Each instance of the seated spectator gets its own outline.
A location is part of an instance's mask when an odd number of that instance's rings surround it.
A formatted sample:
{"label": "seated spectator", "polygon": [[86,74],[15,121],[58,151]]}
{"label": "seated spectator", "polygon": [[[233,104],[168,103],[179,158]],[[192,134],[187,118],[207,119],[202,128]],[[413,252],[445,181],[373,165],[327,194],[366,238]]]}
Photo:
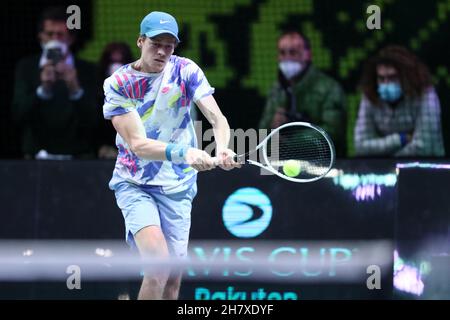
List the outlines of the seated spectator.
{"label": "seated spectator", "polygon": [[430,73],[425,65],[413,54],[403,47],[399,46],[388,46],[380,51],[378,55],[368,61],[365,67],[361,82],[363,94],[360,106],[354,134],[356,154],[360,156],[427,157],[437,157],[444,156],[444,148],[442,136],[439,99],[432,85]]}
{"label": "seated spectator", "polygon": [[282,34],[278,41],[278,60],[279,66],[278,79],[269,94],[259,127],[267,129],[277,127],[287,122],[300,121],[310,122],[323,128],[331,137],[335,144],[337,155],[346,156],[346,127],[345,98],[341,86],[333,79],[315,68],[312,62],[312,55],[309,41],[305,36],[295,31],[289,31]]}
{"label": "seated spectator", "polygon": [[42,53],[21,59],[16,67],[12,111],[13,118],[20,127],[22,143],[21,148],[25,158],[52,159],[95,158],[95,142],[93,138],[98,119],[95,97],[96,83],[94,66],[76,58],[69,49],[76,39],[67,28],[66,23],[67,15],[64,8],[54,7],[44,11],[39,22],[38,36],[42,49]]}
{"label": "seated spectator", "polygon": [[[126,43],[120,42],[114,42],[107,44],[103,51],[99,63],[99,75],[97,106],[103,106],[104,100],[103,82],[107,78],[123,65],[130,63],[134,61],[130,47]],[[98,158],[105,159],[116,159],[117,155],[117,148],[115,144],[116,131],[110,121],[104,121],[102,115],[102,111],[100,107],[99,112],[100,119],[99,126],[97,133],[98,142]]]}

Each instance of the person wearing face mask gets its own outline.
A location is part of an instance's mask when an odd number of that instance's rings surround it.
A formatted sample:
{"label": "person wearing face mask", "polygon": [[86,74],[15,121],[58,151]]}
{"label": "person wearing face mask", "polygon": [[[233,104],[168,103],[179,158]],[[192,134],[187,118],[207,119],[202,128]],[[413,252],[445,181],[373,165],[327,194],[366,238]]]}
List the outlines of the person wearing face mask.
{"label": "person wearing face mask", "polygon": [[38,38],[42,49],[42,53],[21,59],[16,67],[12,111],[13,120],[18,125],[22,135],[22,151],[25,158],[30,159],[57,159],[90,158],[95,157],[95,142],[93,138],[96,125],[102,120],[96,115],[95,84],[95,65],[75,58],[70,49],[75,40],[74,35],[68,30],[66,25],[67,15],[64,7],[51,7],[43,11],[38,26]]}
{"label": "person wearing face mask", "polygon": [[308,38],[296,31],[287,31],[282,34],[278,41],[278,79],[269,93],[260,122],[259,127],[265,129],[275,128],[287,122],[300,121],[310,122],[323,128],[331,137],[335,145],[338,156],[346,156],[345,136],[346,130],[345,96],[341,86],[333,79],[316,68],[312,62],[311,47]]}
{"label": "person wearing face mask", "polygon": [[445,153],[442,134],[439,99],[432,85],[431,76],[426,66],[413,54],[403,47],[394,45],[383,48],[375,57],[367,61],[362,77],[361,86],[363,94],[354,133],[354,138],[356,155],[361,156],[426,157],[442,157]]}

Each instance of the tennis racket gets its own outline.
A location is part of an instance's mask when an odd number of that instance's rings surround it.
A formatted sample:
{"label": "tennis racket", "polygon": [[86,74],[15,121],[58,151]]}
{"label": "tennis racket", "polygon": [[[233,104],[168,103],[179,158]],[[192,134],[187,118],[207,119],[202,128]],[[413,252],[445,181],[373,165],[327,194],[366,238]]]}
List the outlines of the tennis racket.
{"label": "tennis racket", "polygon": [[[318,180],[324,177],[332,168],[335,160],[335,149],[332,140],[324,130],[314,125],[304,122],[291,122],[283,125],[275,129],[254,149],[244,154],[235,156],[235,161],[244,164],[250,164],[264,169],[284,179],[294,182],[304,183]],[[256,159],[259,153],[259,161],[249,159],[251,155],[256,153]]]}

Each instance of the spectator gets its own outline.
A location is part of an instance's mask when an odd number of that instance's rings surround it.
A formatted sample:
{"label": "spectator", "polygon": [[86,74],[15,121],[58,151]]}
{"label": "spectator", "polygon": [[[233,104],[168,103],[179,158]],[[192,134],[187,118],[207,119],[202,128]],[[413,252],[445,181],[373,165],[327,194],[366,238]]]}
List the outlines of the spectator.
{"label": "spectator", "polygon": [[[102,106],[104,102],[104,95],[103,84],[104,80],[110,76],[122,66],[130,63],[134,61],[131,50],[128,44],[121,42],[112,42],[105,47],[102,53],[99,63],[98,91],[97,106]],[[99,112],[100,120],[97,136],[98,140],[98,158],[105,159],[115,159],[118,152],[115,143],[116,131],[110,121],[103,121],[102,113]]]}
{"label": "spectator", "polygon": [[95,70],[93,65],[75,58],[70,49],[76,38],[68,31],[66,24],[67,15],[64,8],[53,7],[44,10],[39,22],[38,36],[43,50],[41,54],[28,57],[21,60],[16,67],[12,111],[13,118],[20,127],[22,135],[22,143],[21,147],[25,158],[52,159],[90,158],[95,156],[95,144],[92,138],[96,124],[95,117],[97,110],[95,104]]}
{"label": "spectator", "polygon": [[365,67],[361,82],[363,94],[359,109],[358,117],[355,129],[355,144],[356,154],[362,156],[390,156],[397,157],[444,156],[444,150],[441,125],[439,99],[432,85],[430,73],[425,65],[413,54],[403,47],[399,46],[388,46],[380,51],[378,55],[368,61]]}
{"label": "spectator", "polygon": [[345,99],[343,91],[337,82],[314,67],[311,56],[311,49],[309,41],[304,35],[295,31],[289,31],[282,34],[278,41],[278,59],[279,65],[278,80],[274,85],[269,95],[260,123],[260,128],[275,128],[285,123],[295,121],[303,121],[310,122],[323,128],[331,137],[335,144],[337,154],[343,157],[346,153],[345,142]]}

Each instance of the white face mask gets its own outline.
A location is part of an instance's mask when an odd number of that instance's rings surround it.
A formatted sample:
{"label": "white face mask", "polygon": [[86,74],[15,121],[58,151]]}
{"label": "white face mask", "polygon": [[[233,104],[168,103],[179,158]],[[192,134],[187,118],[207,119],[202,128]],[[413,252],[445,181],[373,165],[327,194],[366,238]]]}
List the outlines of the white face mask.
{"label": "white face mask", "polygon": [[279,68],[288,81],[297,75],[301,72],[303,68],[303,64],[297,61],[288,60],[286,61],[281,61],[279,64]]}

